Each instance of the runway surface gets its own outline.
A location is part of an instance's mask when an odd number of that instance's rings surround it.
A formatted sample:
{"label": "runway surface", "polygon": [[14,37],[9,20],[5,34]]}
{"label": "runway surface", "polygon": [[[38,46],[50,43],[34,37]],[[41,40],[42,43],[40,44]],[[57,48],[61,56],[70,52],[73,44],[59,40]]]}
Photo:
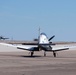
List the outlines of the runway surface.
{"label": "runway surface", "polygon": [[57,52],[57,56],[58,57],[54,58],[52,53],[48,52],[47,51],[47,56],[45,57],[43,56],[43,52],[35,52],[34,56],[32,57],[31,58],[29,52],[25,51],[22,51],[15,48],[8,47],[2,46],[0,44],[0,75],[76,75],[76,50],[74,50],[76,49],[72,50]]}

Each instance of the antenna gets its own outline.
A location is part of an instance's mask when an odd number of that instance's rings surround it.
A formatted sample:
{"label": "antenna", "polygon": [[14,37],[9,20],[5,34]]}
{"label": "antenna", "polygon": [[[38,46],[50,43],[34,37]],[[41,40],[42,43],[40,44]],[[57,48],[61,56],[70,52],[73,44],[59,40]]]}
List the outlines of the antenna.
{"label": "antenna", "polygon": [[40,35],[40,26],[39,28],[39,37]]}
{"label": "antenna", "polygon": [[40,40],[40,38],[39,40],[40,36],[40,28],[39,26],[38,35],[38,45]]}

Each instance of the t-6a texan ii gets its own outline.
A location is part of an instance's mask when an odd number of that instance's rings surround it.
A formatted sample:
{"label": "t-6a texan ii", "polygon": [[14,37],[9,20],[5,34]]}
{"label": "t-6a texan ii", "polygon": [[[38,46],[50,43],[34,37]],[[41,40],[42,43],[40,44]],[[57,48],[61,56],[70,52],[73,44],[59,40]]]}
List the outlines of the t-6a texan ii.
{"label": "t-6a texan ii", "polygon": [[3,40],[10,39],[2,36],[1,36],[0,35],[0,40]]}

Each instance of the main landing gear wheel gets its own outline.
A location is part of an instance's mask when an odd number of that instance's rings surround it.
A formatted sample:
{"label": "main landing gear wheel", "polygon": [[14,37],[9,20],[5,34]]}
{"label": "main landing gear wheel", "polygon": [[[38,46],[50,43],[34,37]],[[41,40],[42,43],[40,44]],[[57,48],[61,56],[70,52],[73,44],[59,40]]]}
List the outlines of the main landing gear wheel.
{"label": "main landing gear wheel", "polygon": [[53,54],[55,58],[56,56],[56,52],[54,50]]}
{"label": "main landing gear wheel", "polygon": [[34,53],[34,52],[32,50],[31,55],[32,57]]}

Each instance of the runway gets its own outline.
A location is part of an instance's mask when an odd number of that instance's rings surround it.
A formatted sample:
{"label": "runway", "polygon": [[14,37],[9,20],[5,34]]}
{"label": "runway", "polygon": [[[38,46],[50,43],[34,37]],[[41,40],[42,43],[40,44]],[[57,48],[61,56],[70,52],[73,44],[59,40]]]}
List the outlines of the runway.
{"label": "runway", "polygon": [[34,56],[32,57],[31,58],[29,52],[25,51],[19,51],[18,49],[9,47],[1,46],[0,44],[0,75],[76,75],[76,52],[75,48],[74,50],[65,51],[57,52],[57,56],[58,57],[54,58],[52,53],[48,52],[47,51],[47,56],[45,57],[44,58],[42,50],[41,52],[35,52]]}

